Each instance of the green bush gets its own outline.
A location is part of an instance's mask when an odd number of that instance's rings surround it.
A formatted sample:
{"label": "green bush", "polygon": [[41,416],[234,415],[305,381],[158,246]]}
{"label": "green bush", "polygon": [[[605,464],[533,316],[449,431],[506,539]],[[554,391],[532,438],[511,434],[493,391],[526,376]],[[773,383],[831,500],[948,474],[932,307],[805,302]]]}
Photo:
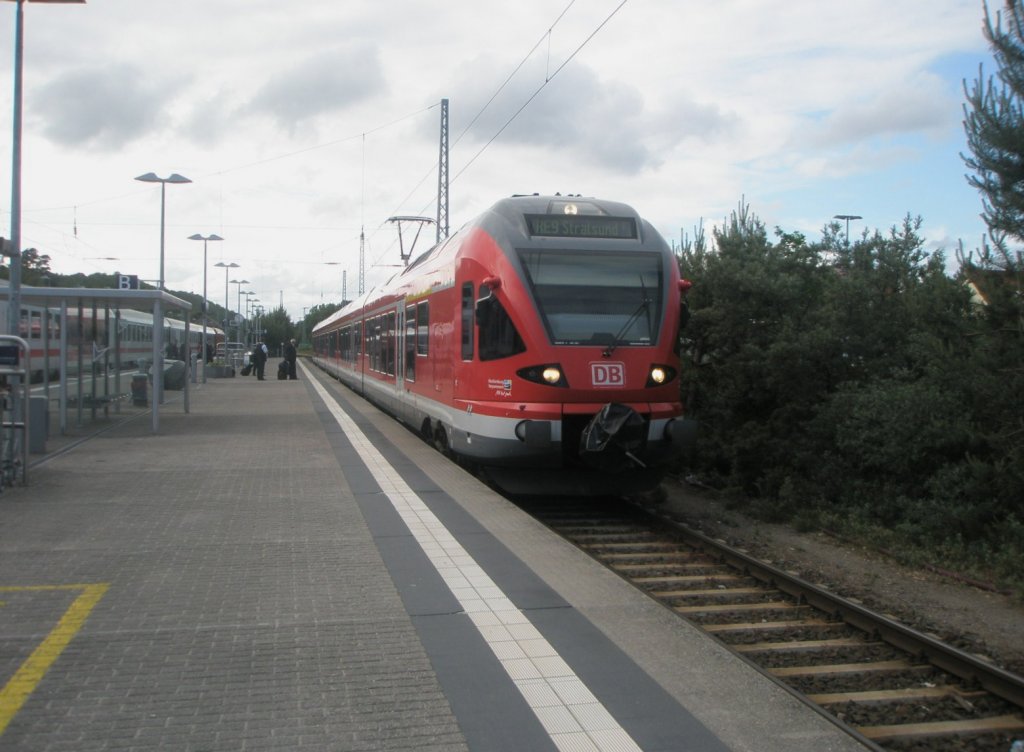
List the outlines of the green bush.
{"label": "green bush", "polygon": [[1024,496],[1024,418],[1018,404],[1024,373],[1021,296],[1007,295],[985,308],[974,305],[962,279],[948,277],[942,255],[926,253],[917,232],[921,222],[908,220],[885,236],[875,233],[847,246],[830,226],[819,244],[809,244],[799,235],[777,232],[778,243],[770,243],[759,221],[742,208],[713,236],[714,248],[683,248],[681,270],[694,284],[683,348],[688,361],[680,383],[686,409],[700,423],[699,442],[687,459],[687,470],[730,492],[735,504],[768,521],[787,521],[804,530],[827,527],[883,544],[908,558],[1019,584],[1024,567],[1020,501]]}

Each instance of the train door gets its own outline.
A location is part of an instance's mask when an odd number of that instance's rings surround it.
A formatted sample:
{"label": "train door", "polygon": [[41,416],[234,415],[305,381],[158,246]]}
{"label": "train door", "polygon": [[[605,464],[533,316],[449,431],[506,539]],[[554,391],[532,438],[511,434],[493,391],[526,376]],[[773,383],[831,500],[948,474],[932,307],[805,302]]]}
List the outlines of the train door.
{"label": "train door", "polygon": [[447,378],[453,382],[453,399],[464,399],[472,385],[467,380],[456,376],[462,372],[472,368],[465,368],[466,364],[471,364],[475,356],[476,337],[474,308],[475,304],[475,296],[474,283],[470,281],[464,281],[459,288],[458,309],[456,315],[458,330],[458,351],[451,353],[448,363],[454,363],[456,374],[448,373]]}

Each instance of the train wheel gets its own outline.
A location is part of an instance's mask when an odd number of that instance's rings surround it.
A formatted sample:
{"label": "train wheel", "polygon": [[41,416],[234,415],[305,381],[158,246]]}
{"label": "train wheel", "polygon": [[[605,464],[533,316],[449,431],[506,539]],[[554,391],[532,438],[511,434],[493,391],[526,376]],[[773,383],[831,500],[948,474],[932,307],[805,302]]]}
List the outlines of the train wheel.
{"label": "train wheel", "polygon": [[433,443],[436,449],[442,454],[446,456],[450,456],[450,447],[446,431],[443,425],[438,423],[433,432]]}

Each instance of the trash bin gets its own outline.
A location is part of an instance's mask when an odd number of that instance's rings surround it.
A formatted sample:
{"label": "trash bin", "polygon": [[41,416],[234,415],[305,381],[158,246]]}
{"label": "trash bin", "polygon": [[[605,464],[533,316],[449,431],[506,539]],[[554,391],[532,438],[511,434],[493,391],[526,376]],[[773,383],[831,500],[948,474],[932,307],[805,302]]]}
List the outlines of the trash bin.
{"label": "trash bin", "polygon": [[131,388],[133,405],[144,407],[148,406],[148,397],[147,393],[148,387],[148,374],[140,372],[132,375]]}
{"label": "trash bin", "polygon": [[29,398],[29,452],[34,453],[46,453],[45,443],[48,437],[49,418],[47,397],[39,396]]}

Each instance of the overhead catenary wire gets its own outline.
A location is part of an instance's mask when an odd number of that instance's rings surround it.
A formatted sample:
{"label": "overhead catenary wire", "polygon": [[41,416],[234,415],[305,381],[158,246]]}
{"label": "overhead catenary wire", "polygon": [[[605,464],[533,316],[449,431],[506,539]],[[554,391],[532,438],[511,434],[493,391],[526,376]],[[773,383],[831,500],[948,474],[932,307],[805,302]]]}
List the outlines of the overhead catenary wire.
{"label": "overhead catenary wire", "polygon": [[[460,170],[451,179],[452,183],[467,170],[501,135],[507,128],[532,102],[549,83],[556,77],[611,20],[629,0],[622,0],[553,72],[546,71],[545,80],[521,106]],[[457,145],[538,49],[545,40],[550,40],[552,32],[576,2],[571,0],[509,75],[504,80],[477,113],[463,129],[453,142],[453,148]],[[400,210],[438,168],[436,160],[430,168],[402,200],[392,214],[398,214]],[[381,259],[393,251],[398,239],[394,239],[376,258],[372,265],[378,266]],[[436,199],[436,196],[419,209],[419,214],[424,214]],[[376,231],[380,230],[386,224],[382,221]]]}
{"label": "overhead catenary wire", "polygon": [[[551,37],[551,33],[577,0],[571,0],[568,4],[513,70],[497,88],[488,100],[477,112],[452,143],[453,150],[465,135],[469,132],[499,95],[533,55],[543,42]],[[400,202],[391,215],[399,214],[401,206],[405,205],[419,189],[427,179],[432,176],[438,167],[436,160],[423,176]],[[418,212],[423,213],[429,208],[429,203]]]}
{"label": "overhead catenary wire", "polygon": [[555,71],[546,76],[545,80],[521,106],[460,170],[451,178],[451,182],[455,182],[500,136],[534,100],[540,93],[579,53],[624,6],[628,0],[623,0],[569,56]]}

